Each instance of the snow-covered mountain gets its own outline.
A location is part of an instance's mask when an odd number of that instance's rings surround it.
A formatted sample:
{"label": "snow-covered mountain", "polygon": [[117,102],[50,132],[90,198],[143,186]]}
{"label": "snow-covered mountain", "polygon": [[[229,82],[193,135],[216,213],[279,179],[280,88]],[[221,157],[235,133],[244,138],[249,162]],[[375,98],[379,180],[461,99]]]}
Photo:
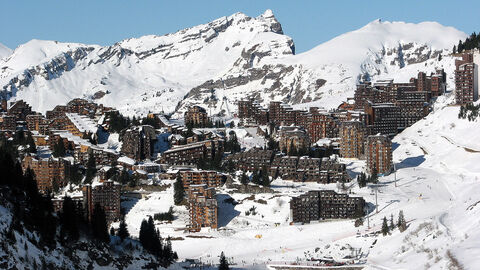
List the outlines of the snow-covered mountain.
{"label": "snow-covered mountain", "polygon": [[446,56],[457,41],[467,35],[455,29],[432,22],[416,24],[374,21],[362,28],[342,35],[302,54],[296,55],[293,40],[284,34],[281,25],[268,9],[264,14],[254,18],[238,13],[204,24],[162,36],[147,36],[125,40],[108,47],[80,44],[33,40],[20,46],[8,57],[0,61],[0,87],[10,100],[23,99],[32,104],[33,108],[43,112],[76,97],[91,99],[97,91],[108,93],[96,102],[115,107],[127,115],[144,114],[150,111],[181,112],[190,104],[199,104],[209,108],[212,113],[234,114],[236,100],[252,97],[267,104],[270,100],[280,100],[293,104],[309,103],[334,108],[341,100],[353,95],[356,82],[362,76],[374,79],[385,76],[400,80],[415,75],[416,71],[443,66],[448,69],[453,67],[453,58],[445,57],[438,62],[439,55]]}
{"label": "snow-covered mountain", "polygon": [[7,57],[10,55],[11,55],[12,51],[11,49],[0,43],[0,59]]}

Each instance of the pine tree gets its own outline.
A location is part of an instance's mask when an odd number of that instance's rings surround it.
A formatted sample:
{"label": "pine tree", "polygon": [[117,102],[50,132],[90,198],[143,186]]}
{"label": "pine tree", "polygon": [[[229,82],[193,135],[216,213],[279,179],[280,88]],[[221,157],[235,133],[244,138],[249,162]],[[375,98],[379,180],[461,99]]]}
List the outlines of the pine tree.
{"label": "pine tree", "polygon": [[400,210],[399,214],[398,219],[397,225],[400,231],[401,232],[405,231],[407,227],[403,212],[403,210]]}
{"label": "pine tree", "polygon": [[110,241],[110,237],[109,237],[107,224],[106,217],[104,210],[99,204],[95,204],[93,212],[91,225],[94,238],[103,242],[107,243]]}
{"label": "pine tree", "polygon": [[357,181],[360,188],[362,188],[366,186],[367,179],[366,178],[366,174],[362,172],[363,173],[360,173],[357,177]]}
{"label": "pine tree", "polygon": [[60,232],[62,237],[65,237],[68,233],[69,239],[76,241],[79,237],[78,218],[78,214],[75,205],[73,201],[69,196],[64,197],[62,210],[60,214],[60,223],[63,225]]}
{"label": "pine tree", "polygon": [[218,269],[219,270],[229,270],[229,265],[227,260],[225,256],[223,251],[222,250],[220,257],[220,263]]}
{"label": "pine tree", "polygon": [[149,247],[149,243],[151,235],[148,235],[148,224],[147,220],[143,219],[141,223],[139,234],[139,240],[142,245],[146,250],[147,248],[148,245]]}
{"label": "pine tree", "polygon": [[391,214],[390,223],[390,229],[389,227],[390,231],[393,231],[395,227],[393,216],[393,214]]}
{"label": "pine tree", "polygon": [[263,167],[261,171],[261,185],[266,186],[264,187],[269,187],[270,185],[270,181],[267,168],[265,167]]}
{"label": "pine tree", "polygon": [[252,182],[255,184],[259,185],[261,184],[260,179],[260,178],[259,174],[257,170],[254,170],[252,176]]}
{"label": "pine tree", "polygon": [[64,157],[65,155],[65,146],[64,148],[63,140],[58,140],[56,144],[54,146],[53,152],[52,154],[56,157]]}
{"label": "pine tree", "polygon": [[175,205],[180,205],[184,199],[185,195],[185,192],[182,179],[180,174],[178,174],[177,177],[176,181],[174,184],[174,201]]}
{"label": "pine tree", "polygon": [[28,152],[31,153],[36,153],[36,146],[31,133],[30,131],[27,136],[27,143],[29,147],[28,148]]}
{"label": "pine tree", "polygon": [[249,179],[245,172],[243,172],[240,179],[241,184],[246,185],[249,183]]}
{"label": "pine tree", "polygon": [[290,146],[288,154],[290,156],[297,156],[298,152],[297,154],[297,150],[294,144],[294,143],[293,139],[290,144]]}
{"label": "pine tree", "polygon": [[119,225],[119,229],[117,234],[120,238],[122,241],[130,236],[127,226],[125,222],[125,218],[123,215]]}
{"label": "pine tree", "polygon": [[90,153],[89,156],[87,163],[86,175],[85,182],[87,183],[91,183],[97,171],[96,166],[96,162],[94,157],[92,153]]}
{"label": "pine tree", "polygon": [[385,236],[389,233],[389,229],[386,217],[384,217],[381,231],[384,236]]}
{"label": "pine tree", "polygon": [[277,151],[278,149],[278,144],[273,138],[269,137],[268,140],[267,145],[267,149],[270,150]]}
{"label": "pine tree", "polygon": [[378,173],[376,167],[376,165],[374,165],[374,167],[370,176],[370,178],[369,182],[374,183],[378,183]]}

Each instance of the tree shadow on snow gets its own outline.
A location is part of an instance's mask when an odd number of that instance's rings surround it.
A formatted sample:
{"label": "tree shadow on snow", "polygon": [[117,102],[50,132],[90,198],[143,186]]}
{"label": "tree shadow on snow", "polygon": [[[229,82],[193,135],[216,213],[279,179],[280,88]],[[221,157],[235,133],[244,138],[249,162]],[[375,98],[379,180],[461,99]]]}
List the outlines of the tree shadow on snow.
{"label": "tree shadow on snow", "polygon": [[392,151],[395,151],[400,145],[401,144],[397,143],[393,142],[392,145]]}
{"label": "tree shadow on snow", "polygon": [[370,202],[366,202],[365,207],[366,212],[365,215],[366,216],[373,212],[374,211],[376,207],[375,204],[374,204]]}
{"label": "tree shadow on snow", "polygon": [[419,156],[413,157],[409,157],[396,164],[396,169],[408,168],[412,167],[416,167],[423,163],[425,160],[424,154]]}
{"label": "tree shadow on snow", "polygon": [[97,136],[98,144],[103,144],[107,142],[108,142],[108,140],[110,135],[111,134],[107,132],[102,130],[100,130],[97,132]]}
{"label": "tree shadow on snow", "polygon": [[225,227],[231,220],[240,215],[240,212],[234,209],[236,204],[236,202],[230,195],[226,194],[217,194],[218,210],[218,227]]}
{"label": "tree shadow on snow", "polygon": [[121,207],[124,214],[127,215],[132,208],[138,203],[139,199],[140,198],[136,198],[128,196],[122,196],[121,199]]}

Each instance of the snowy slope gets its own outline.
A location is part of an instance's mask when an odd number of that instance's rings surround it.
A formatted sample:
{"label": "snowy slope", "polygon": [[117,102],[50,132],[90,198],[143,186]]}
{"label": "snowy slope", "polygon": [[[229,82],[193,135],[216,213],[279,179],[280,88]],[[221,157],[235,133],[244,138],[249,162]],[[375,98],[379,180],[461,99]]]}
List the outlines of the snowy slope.
{"label": "snowy slope", "polygon": [[[406,79],[427,64],[431,70],[438,66],[453,66],[453,59],[445,56],[457,41],[467,35],[457,30],[432,22],[416,24],[375,21],[357,30],[342,35],[307,52],[296,55],[293,40],[284,34],[281,25],[268,9],[264,14],[253,18],[239,12],[210,22],[163,36],[150,36],[128,39],[107,47],[80,44],[33,40],[18,47],[11,56],[0,61],[0,87],[9,99],[26,99],[35,109],[43,112],[76,97],[91,99],[94,93],[101,91],[108,93],[96,102],[116,107],[127,115],[144,114],[153,111],[177,112],[178,117],[189,104],[200,104],[215,113],[232,116],[236,110],[235,101],[252,96],[264,103],[274,100],[281,100],[293,104],[308,104],[334,107],[347,97],[353,95],[355,84],[361,75],[375,79],[382,77]],[[439,54],[445,55],[441,61],[437,61]]]}
{"label": "snowy slope", "polygon": [[278,38],[278,48],[270,50],[267,54],[277,55],[283,53],[292,53],[293,43],[290,38],[283,35],[280,24],[267,12],[255,19],[240,13],[218,19],[207,24],[201,25],[163,36],[147,36],[136,39],[125,40],[109,47],[103,47],[78,44],[64,44],[47,41],[32,41],[17,48],[11,57],[0,63],[2,70],[0,74],[0,84],[9,98],[17,99],[24,98],[39,111],[51,109],[61,101],[65,102],[74,97],[83,97],[88,98],[97,91],[109,92],[104,98],[98,101],[118,108],[128,114],[145,113],[149,110],[159,110],[174,111],[177,104],[191,88],[215,76],[222,74],[236,61],[250,40],[260,39],[267,33],[273,34],[267,39]]}
{"label": "snowy slope", "polygon": [[4,45],[0,43],[0,59],[7,57],[12,53],[12,50]]}
{"label": "snowy slope", "polygon": [[[369,221],[371,228],[367,226],[367,219],[361,227],[354,227],[353,220],[337,220],[301,225],[289,225],[289,199],[312,189],[339,189],[335,184],[299,183],[277,179],[271,184],[276,193],[260,194],[239,194],[225,188],[218,189],[219,215],[219,231],[204,229],[199,233],[190,234],[183,230],[188,223],[188,212],[184,206],[175,207],[175,220],[171,223],[156,224],[163,234],[178,239],[171,243],[181,258],[196,258],[206,262],[215,262],[221,251],[232,257],[238,266],[246,266],[254,264],[280,264],[297,261],[301,264],[308,264],[305,259],[332,257],[339,261],[353,254],[359,254],[357,260],[365,263],[365,270],[382,269],[463,269],[453,267],[455,260],[466,269],[477,269],[480,262],[480,234],[477,229],[480,224],[480,167],[479,120],[472,122],[457,119],[459,107],[450,105],[453,101],[453,94],[449,93],[446,97],[440,97],[436,102],[434,112],[395,137],[393,155],[397,172],[381,178],[379,184],[359,189],[355,182],[351,183],[352,196],[363,196],[370,208]],[[144,199],[127,202],[124,207],[128,206],[127,221],[130,232],[137,234],[141,219],[154,213],[167,211],[173,200],[173,187],[163,192],[152,193]],[[409,227],[401,234],[396,228],[390,236],[372,235],[381,228],[383,217],[397,219],[400,210],[404,211]],[[350,174],[354,175],[364,170],[365,161],[342,159],[346,163]],[[375,189],[378,189],[378,214],[375,208]],[[254,206],[256,207],[256,215],[245,213]],[[227,202],[231,197],[239,204],[233,205]]]}
{"label": "snowy slope", "polygon": [[[434,22],[427,22],[416,24],[400,22],[382,22],[377,20],[357,30],[344,34],[309,51],[298,55],[284,55],[277,57],[265,57],[260,61],[253,63],[252,67],[246,70],[241,65],[233,67],[230,73],[212,83],[208,82],[191,91],[184,104],[193,103],[208,99],[212,94],[213,88],[218,101],[214,105],[234,104],[234,101],[246,96],[254,97],[265,104],[272,100],[280,100],[292,104],[298,104],[309,103],[302,106],[316,105],[330,108],[335,107],[348,97],[353,96],[355,85],[361,77],[373,79],[388,77],[396,80],[408,81],[411,76],[416,76],[418,70],[423,70],[425,65],[429,66],[428,71],[432,71],[437,67],[453,67],[453,59],[446,56],[457,40],[465,38],[465,34],[451,27],[446,27]],[[252,56],[248,54],[240,61],[247,62]],[[438,61],[439,55],[443,56],[443,61]]]}

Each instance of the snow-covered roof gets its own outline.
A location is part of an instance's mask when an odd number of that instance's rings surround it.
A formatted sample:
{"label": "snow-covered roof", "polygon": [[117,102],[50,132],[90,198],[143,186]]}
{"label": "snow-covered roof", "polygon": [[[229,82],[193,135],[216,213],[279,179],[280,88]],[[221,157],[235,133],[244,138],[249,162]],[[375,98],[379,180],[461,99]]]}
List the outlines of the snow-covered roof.
{"label": "snow-covered roof", "polygon": [[52,132],[55,135],[61,136],[60,137],[72,142],[77,145],[83,145],[95,150],[107,152],[114,154],[118,154],[118,152],[114,150],[96,145],[94,145],[87,140],[74,135],[68,131],[62,130],[57,130]]}
{"label": "snow-covered roof", "polygon": [[122,156],[117,159],[118,164],[119,163],[122,163],[130,165],[134,165],[136,161],[133,159],[126,156]]}
{"label": "snow-covered roof", "polygon": [[80,132],[85,132],[96,133],[98,129],[98,126],[93,120],[86,116],[81,115],[74,113],[66,113],[66,115],[69,119],[75,126]]}

